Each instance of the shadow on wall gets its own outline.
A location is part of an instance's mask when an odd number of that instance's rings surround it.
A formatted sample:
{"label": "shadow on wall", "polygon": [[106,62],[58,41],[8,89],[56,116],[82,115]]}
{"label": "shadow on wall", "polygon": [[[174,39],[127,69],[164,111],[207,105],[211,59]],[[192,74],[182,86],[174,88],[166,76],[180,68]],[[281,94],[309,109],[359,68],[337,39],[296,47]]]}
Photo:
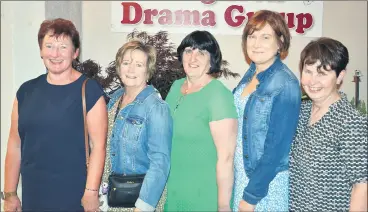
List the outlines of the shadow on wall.
{"label": "shadow on wall", "polygon": [[[157,54],[156,71],[152,78],[147,84],[151,84],[158,89],[163,99],[165,99],[169,91],[171,86],[175,80],[185,77],[185,74],[177,58],[176,48],[173,43],[169,42],[168,33],[165,31],[161,31],[153,35],[148,35],[147,32],[135,30],[127,35],[127,41],[138,39],[147,44],[154,46],[156,49]],[[81,62],[77,60],[73,62],[73,67],[84,74],[88,77],[99,81],[107,95],[105,100],[109,100],[108,96],[120,87],[122,84],[120,79],[116,73],[115,61],[110,62],[106,70],[103,70],[99,63],[91,59]],[[240,75],[232,72],[227,68],[229,64],[226,60],[222,60],[222,70],[225,70],[223,75],[226,79],[230,76],[235,77],[239,77]]]}

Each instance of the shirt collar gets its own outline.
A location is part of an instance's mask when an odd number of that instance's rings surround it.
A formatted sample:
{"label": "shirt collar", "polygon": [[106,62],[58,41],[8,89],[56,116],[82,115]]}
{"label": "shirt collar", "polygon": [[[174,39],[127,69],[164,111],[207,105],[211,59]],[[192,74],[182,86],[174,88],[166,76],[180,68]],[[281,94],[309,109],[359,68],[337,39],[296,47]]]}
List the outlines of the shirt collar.
{"label": "shirt collar", "polygon": [[[282,64],[282,62],[279,56],[277,55],[275,60],[273,64],[270,67],[263,71],[257,74],[257,78],[259,82],[261,82],[265,80],[268,77],[272,75],[273,75],[274,72],[279,69],[279,68]],[[254,63],[252,61],[250,68],[251,66],[251,70],[254,72],[256,71],[256,67]]]}
{"label": "shirt collar", "polygon": [[[153,92],[159,93],[159,91],[151,85],[148,85],[138,94],[133,102],[143,103],[145,99],[153,93],[155,93]],[[111,97],[112,100],[116,101],[123,95],[125,91],[124,87],[115,91],[113,95]]]}

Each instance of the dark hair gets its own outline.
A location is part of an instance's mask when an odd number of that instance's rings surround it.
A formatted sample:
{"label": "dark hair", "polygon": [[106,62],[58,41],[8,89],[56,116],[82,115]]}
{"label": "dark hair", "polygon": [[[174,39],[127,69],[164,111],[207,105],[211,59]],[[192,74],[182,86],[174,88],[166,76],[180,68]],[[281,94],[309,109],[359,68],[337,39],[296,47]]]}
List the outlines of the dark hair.
{"label": "dark hair", "polygon": [[182,54],[186,47],[191,47],[194,49],[205,50],[209,52],[210,56],[210,62],[211,66],[209,71],[210,72],[206,73],[216,78],[218,78],[222,73],[221,67],[222,59],[222,54],[219,46],[217,41],[212,34],[207,31],[198,31],[198,30],[191,33],[184,38],[181,43],[177,49],[177,51],[178,59],[182,66]]}
{"label": "dark hair", "polygon": [[266,24],[269,24],[273,30],[274,30],[279,47],[280,58],[283,59],[287,57],[290,44],[291,37],[289,29],[285,20],[280,13],[268,10],[260,10],[255,13],[249,20],[246,25],[243,31],[242,40],[243,53],[247,60],[250,60],[247,53],[247,46],[246,42],[248,37],[248,35],[252,35],[255,31],[261,30]]}
{"label": "dark hair", "polygon": [[42,49],[42,46],[43,40],[46,34],[50,32],[54,34],[52,35],[58,37],[61,36],[67,36],[71,38],[73,45],[75,50],[80,48],[80,40],[79,33],[76,28],[74,24],[69,20],[58,18],[56,19],[43,21],[40,27],[38,34],[38,41],[40,49]]}
{"label": "dark hair", "polygon": [[349,61],[349,54],[347,48],[340,42],[331,38],[322,37],[312,41],[303,49],[301,53],[299,67],[300,71],[304,70],[303,69],[304,65],[313,65],[319,60],[321,64],[317,68],[318,71],[322,67],[327,71],[331,70],[335,71],[337,78],[341,71],[345,70],[346,67]]}

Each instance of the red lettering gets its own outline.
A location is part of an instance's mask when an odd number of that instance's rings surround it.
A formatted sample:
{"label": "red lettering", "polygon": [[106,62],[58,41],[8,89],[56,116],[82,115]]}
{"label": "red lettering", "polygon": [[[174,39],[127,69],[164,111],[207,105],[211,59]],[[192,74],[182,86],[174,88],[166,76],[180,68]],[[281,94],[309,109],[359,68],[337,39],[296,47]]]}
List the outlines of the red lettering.
{"label": "red lettering", "polygon": [[165,14],[165,16],[160,16],[159,20],[158,18],[158,22],[160,25],[164,25],[166,24],[171,25],[172,23],[172,12],[170,10],[166,9],[163,10],[159,12],[161,13],[159,13],[160,15]]}
{"label": "red lettering", "polygon": [[249,20],[254,14],[254,12],[249,12],[246,14],[248,19],[246,20]]}
{"label": "red lettering", "polygon": [[245,12],[244,11],[244,8],[242,6],[238,5],[230,5],[226,10],[224,14],[224,18],[227,24],[233,27],[237,27],[241,25],[243,22],[245,18],[245,17],[240,15],[236,16],[235,17],[236,22],[232,18],[232,13],[235,9],[236,10],[241,13]]}
{"label": "red lettering", "polygon": [[[295,26],[294,21],[294,13],[288,13],[287,16],[287,20],[285,20],[287,24],[288,26],[288,28],[293,28]],[[285,12],[281,12],[280,15],[285,19]]]}
{"label": "red lettering", "polygon": [[152,17],[152,16],[156,16],[158,15],[158,11],[156,9],[150,10],[152,9],[146,9],[148,10],[144,10],[145,18],[144,22],[142,23],[147,24],[153,24]]}
{"label": "red lettering", "polygon": [[[135,24],[139,22],[141,20],[142,16],[142,8],[138,3],[132,2],[122,2],[123,10],[123,17],[121,21],[122,24]],[[133,20],[130,20],[130,10],[131,6],[133,8],[135,12],[135,16]]]}
{"label": "red lettering", "polygon": [[[192,11],[187,10],[181,11],[183,10],[177,10],[179,11],[175,11],[176,18],[175,23],[177,25],[183,25],[181,24],[187,25],[191,25],[191,17],[194,17],[192,18],[193,22],[193,25],[200,25],[199,11],[195,10],[191,12]],[[184,17],[184,24],[183,21],[183,15]]]}
{"label": "red lettering", "polygon": [[207,16],[205,17],[201,20],[202,27],[203,26],[215,26],[216,24],[215,15],[213,11],[207,10],[202,13],[202,16]]}
{"label": "red lettering", "polygon": [[295,27],[294,20],[294,13],[288,13],[287,16],[287,20],[288,28],[294,28]]}
{"label": "red lettering", "polygon": [[300,34],[304,34],[305,30],[303,29],[307,29],[311,27],[313,22],[313,18],[311,14],[307,13],[302,13],[297,15],[296,14],[297,22],[298,22],[296,32]]}

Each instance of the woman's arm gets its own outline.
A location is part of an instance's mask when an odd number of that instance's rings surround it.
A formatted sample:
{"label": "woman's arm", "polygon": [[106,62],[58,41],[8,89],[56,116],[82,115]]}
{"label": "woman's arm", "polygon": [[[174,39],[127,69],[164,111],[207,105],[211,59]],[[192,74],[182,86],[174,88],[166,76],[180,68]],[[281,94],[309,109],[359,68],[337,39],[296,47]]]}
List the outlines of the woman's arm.
{"label": "woman's arm", "polygon": [[19,180],[20,171],[21,155],[21,142],[18,131],[18,102],[15,98],[13,106],[11,117],[11,125],[10,130],[7,147],[7,151],[5,161],[5,175],[4,192],[16,192]]}
{"label": "woman's arm", "polygon": [[11,124],[9,136],[8,140],[6,157],[5,162],[5,175],[4,192],[11,192],[13,196],[6,197],[4,204],[4,211],[21,211],[21,203],[16,193],[19,180],[21,159],[21,142],[20,137],[18,131],[18,103],[17,98],[14,100],[13,107],[11,117]]}
{"label": "woman's arm", "polygon": [[90,143],[91,149],[86,183],[86,187],[82,202],[85,210],[96,210],[99,206],[98,195],[98,191],[101,181],[101,177],[103,172],[106,152],[107,126],[108,125],[107,118],[107,111],[105,99],[102,95],[93,107],[89,111],[87,115],[87,124]]}
{"label": "woman's arm", "polygon": [[364,183],[357,183],[353,185],[351,196],[350,206],[350,210],[351,212],[356,211],[367,211],[367,203],[368,205],[367,198],[367,184],[366,182]]}
{"label": "woman's arm", "polygon": [[[270,116],[269,125],[265,141],[264,142],[264,150],[263,154],[260,158],[257,165],[252,173],[248,183],[243,192],[243,200],[251,205],[255,205],[267,195],[270,182],[273,180],[276,175],[276,169],[282,158],[289,154],[290,149],[295,132],[297,127],[301,102],[300,88],[298,82],[289,82],[283,89],[280,94],[276,97],[275,102],[272,106],[272,110]],[[245,206],[244,202],[239,206]]]}
{"label": "woman's arm", "polygon": [[91,149],[89,161],[88,173],[87,177],[86,188],[93,189],[98,189],[100,185],[100,181],[103,171],[106,152],[107,127],[107,112],[106,103],[103,96],[99,98],[99,99],[91,110],[87,113],[87,123]]}
{"label": "woman's arm", "polygon": [[230,202],[232,194],[233,184],[234,180],[233,163],[234,155],[236,144],[237,132],[238,126],[237,119],[221,119],[223,120],[214,121],[210,122],[210,128],[217,151],[217,165],[216,167],[218,191],[218,210],[230,210]]}
{"label": "woman's arm", "polygon": [[368,141],[367,136],[368,132],[367,121],[367,116],[358,116],[354,115],[351,117],[346,117],[347,120],[342,128],[339,138],[341,146],[340,155],[342,157],[345,166],[349,184],[353,185],[351,194],[350,207],[350,211],[367,211],[367,173],[368,161],[367,157],[368,153]]}

